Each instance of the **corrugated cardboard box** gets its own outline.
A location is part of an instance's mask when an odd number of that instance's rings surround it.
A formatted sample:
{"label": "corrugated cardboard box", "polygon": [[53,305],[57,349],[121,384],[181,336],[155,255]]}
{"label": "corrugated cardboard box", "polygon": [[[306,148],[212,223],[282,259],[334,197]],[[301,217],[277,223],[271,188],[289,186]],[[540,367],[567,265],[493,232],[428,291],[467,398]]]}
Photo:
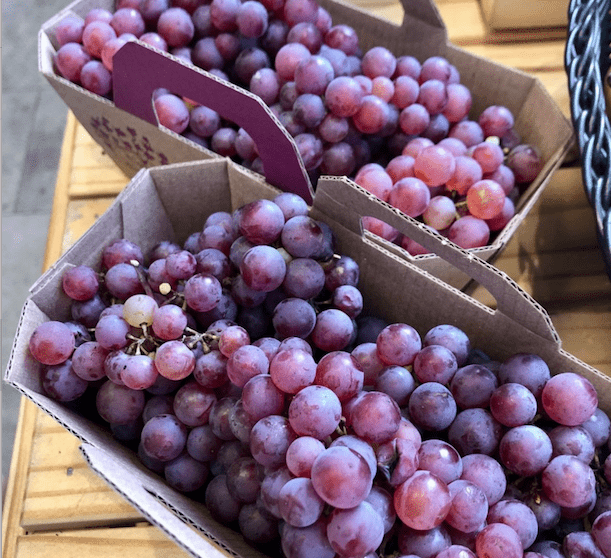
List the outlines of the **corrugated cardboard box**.
{"label": "corrugated cardboard box", "polygon": [[[29,354],[28,341],[34,329],[48,319],[69,319],[69,302],[61,290],[61,276],[68,267],[79,264],[97,265],[102,250],[110,241],[123,237],[138,243],[145,252],[161,239],[184,241],[191,232],[200,229],[207,215],[215,211],[233,209],[255,199],[273,197],[279,192],[250,172],[226,160],[216,160],[181,164],[141,171],[89,231],[36,282],[24,306],[6,374],[5,379],[76,435],[84,442],[82,449],[90,465],[149,520],[195,557],[236,556],[262,558],[262,554],[252,549],[233,531],[213,521],[202,505],[168,487],[160,478],[143,467],[135,455],[114,440],[106,429],[47,397],[41,387],[38,365]],[[504,359],[516,352],[534,352],[545,360],[553,373],[573,371],[586,376],[598,390],[600,405],[607,413],[611,412],[611,379],[562,350],[559,339],[545,310],[521,290],[507,276],[480,259],[425,231],[421,225],[373,197],[350,181],[338,178],[321,180],[313,204],[312,215],[330,225],[338,239],[338,251],[354,258],[360,265],[360,287],[368,309],[389,321],[410,323],[422,334],[437,324],[450,323],[462,328],[471,338],[473,346],[486,351],[495,359]],[[384,220],[433,250],[442,258],[488,289],[497,302],[497,308],[493,310],[392,253],[362,234],[360,218],[369,214]]]}
{"label": "corrugated cardboard box", "polygon": [[[84,127],[128,176],[132,176],[141,168],[219,156],[174,133],[158,127],[150,99],[154,87],[167,87],[175,92],[216,109],[223,117],[240,123],[249,133],[272,138],[287,137],[286,151],[267,161],[265,172],[268,182],[283,189],[290,189],[308,197],[308,178],[302,164],[286,154],[297,149],[292,139],[260,99],[236,86],[230,85],[193,66],[187,65],[169,55],[141,45],[128,44],[115,56],[113,77],[115,89],[113,102],[92,94],[54,74],[52,61],[56,46],[53,29],[66,14],[73,13],[83,17],[93,7],[112,9],[113,0],[77,0],[42,26],[39,35],[39,69],[64,100]],[[395,55],[414,55],[421,61],[433,55],[444,56],[460,70],[462,82],[471,90],[474,101],[471,113],[475,119],[488,105],[499,104],[507,106],[516,116],[516,128],[524,142],[535,144],[541,151],[545,164],[540,174],[520,199],[515,216],[490,245],[471,251],[487,261],[492,261],[505,246],[544,188],[553,172],[562,162],[573,141],[573,131],[569,122],[538,80],[524,73],[473,55],[449,43],[444,24],[432,0],[404,0],[405,14],[403,23],[399,26],[340,0],[321,0],[320,4],[328,10],[334,23],[346,23],[356,29],[363,52],[377,45],[387,46]],[[403,257],[459,288],[467,286],[468,278],[434,255],[412,257],[400,248],[388,246]],[[258,141],[259,149],[268,144],[272,153],[276,148],[276,140]]]}

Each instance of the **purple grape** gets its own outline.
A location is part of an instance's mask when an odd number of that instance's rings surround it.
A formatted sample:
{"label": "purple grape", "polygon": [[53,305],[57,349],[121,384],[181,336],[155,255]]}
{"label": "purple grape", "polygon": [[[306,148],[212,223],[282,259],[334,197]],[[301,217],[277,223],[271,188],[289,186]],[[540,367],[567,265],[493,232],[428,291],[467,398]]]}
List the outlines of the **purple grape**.
{"label": "purple grape", "polygon": [[60,364],[69,359],[75,348],[75,338],[70,329],[64,323],[57,321],[50,321],[41,323],[34,331],[29,340],[29,351],[35,359],[43,364],[50,365]]}
{"label": "purple grape", "polygon": [[209,468],[207,464],[196,460],[185,452],[165,465],[164,470],[164,477],[169,486],[182,493],[188,493],[193,492],[203,487],[208,477],[209,472]]}
{"label": "purple grape", "polygon": [[349,509],[359,505],[364,500],[371,490],[372,482],[370,468],[363,457],[348,447],[342,446],[335,446],[328,448],[319,454],[312,466],[311,477],[314,488],[319,496],[330,505],[340,509]]}

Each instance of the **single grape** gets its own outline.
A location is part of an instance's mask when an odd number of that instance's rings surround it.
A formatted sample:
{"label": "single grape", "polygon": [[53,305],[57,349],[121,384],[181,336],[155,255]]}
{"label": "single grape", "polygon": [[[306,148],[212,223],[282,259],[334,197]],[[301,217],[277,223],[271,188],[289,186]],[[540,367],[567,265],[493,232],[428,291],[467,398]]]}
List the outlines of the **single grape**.
{"label": "single grape", "polygon": [[58,401],[65,402],[74,401],[84,394],[89,384],[90,383],[75,373],[73,369],[71,360],[69,359],[58,364],[52,365],[46,365],[41,372],[41,381],[44,392],[52,398]]}
{"label": "single grape", "polygon": [[478,556],[486,556],[492,558],[521,558],[523,555],[523,549],[520,538],[513,528],[503,523],[493,523],[488,525],[477,534],[476,541],[476,552]]}
{"label": "single grape", "polygon": [[452,501],[451,495],[447,485],[437,477],[428,471],[417,471],[408,479],[397,487],[394,494],[395,508],[398,516],[405,525],[414,529],[423,530],[429,530],[441,525],[449,512]]}
{"label": "single grape", "polygon": [[49,321],[41,323],[34,331],[29,340],[29,349],[31,354],[37,361],[47,365],[54,365],[62,363],[69,359],[75,348],[75,339],[70,329],[64,323],[57,321]]}
{"label": "single grape", "polygon": [[371,474],[369,466],[363,457],[348,447],[342,446],[335,446],[328,448],[319,454],[312,465],[311,476],[313,486],[319,496],[330,505],[340,509],[349,509],[359,505],[370,492],[372,484]]}
{"label": "single grape", "polygon": [[381,517],[368,502],[364,501],[351,509],[337,509],[331,512],[327,526],[327,535],[332,548],[337,551],[339,555],[344,556],[352,555],[357,556],[365,556],[377,549],[384,537],[384,525]]}
{"label": "single grape", "polygon": [[595,487],[595,479],[593,470],[585,463],[573,455],[561,455],[552,459],[543,470],[541,474],[542,487],[548,497],[554,502],[563,507],[575,507],[585,504],[589,499]]}
{"label": "single grape", "polygon": [[581,424],[592,416],[598,405],[598,398],[594,386],[584,377],[571,372],[566,372],[555,375],[547,381],[541,393],[541,400],[544,410],[554,421],[567,426],[576,426]]}
{"label": "single grape", "polygon": [[547,433],[537,426],[528,424],[510,429],[501,440],[499,451],[501,462],[510,470],[522,476],[531,476],[540,473],[548,464],[552,456],[553,449],[551,441]]}

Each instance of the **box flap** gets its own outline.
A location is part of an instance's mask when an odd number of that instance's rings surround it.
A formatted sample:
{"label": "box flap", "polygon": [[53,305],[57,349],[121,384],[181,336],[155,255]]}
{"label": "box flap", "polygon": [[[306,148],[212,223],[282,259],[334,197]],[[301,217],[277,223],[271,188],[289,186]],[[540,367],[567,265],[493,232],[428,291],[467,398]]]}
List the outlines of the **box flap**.
{"label": "box flap", "polygon": [[267,558],[248,544],[233,530],[220,524],[213,519],[204,505],[172,489],[159,477],[141,465],[133,453],[120,447],[111,455],[103,449],[89,444],[83,444],[80,449],[92,470],[102,478],[150,521],[159,528],[179,546],[196,558],[227,558],[227,556],[239,556],[250,558]]}

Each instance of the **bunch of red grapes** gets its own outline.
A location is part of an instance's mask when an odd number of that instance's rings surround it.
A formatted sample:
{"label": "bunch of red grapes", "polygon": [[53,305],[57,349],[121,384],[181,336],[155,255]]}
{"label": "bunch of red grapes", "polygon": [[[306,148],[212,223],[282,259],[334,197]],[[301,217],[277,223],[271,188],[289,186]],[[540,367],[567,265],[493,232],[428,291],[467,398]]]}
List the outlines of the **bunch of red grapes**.
{"label": "bunch of red grapes", "polygon": [[[140,40],[255,93],[265,102],[293,138],[314,185],[320,174],[351,177],[371,192],[412,217],[416,216],[463,248],[485,247],[515,214],[518,196],[543,168],[538,148],[522,143],[514,127],[514,116],[506,107],[494,105],[487,108],[474,120],[468,119],[472,104],[471,91],[461,83],[458,69],[442,56],[432,56],[421,62],[411,55],[397,57],[381,45],[362,52],[356,31],[346,24],[333,24],[330,14],[313,0],[119,0],[116,12],[93,8],[84,19],[70,15],[59,22],[54,31],[58,47],[54,64],[60,75],[101,96],[112,95],[112,55],[127,41]],[[211,109],[162,89],[155,91],[154,104],[159,121],[166,128],[260,173],[264,170],[255,145],[249,134]],[[364,224],[367,229],[417,255],[426,251],[381,221],[370,218]]]}
{"label": "bunch of red grapes", "polygon": [[337,254],[332,229],[310,216],[305,200],[286,192],[271,200],[256,200],[232,212],[215,212],[182,244],[160,241],[145,256],[139,246],[124,238],[103,248],[99,269],[77,264],[63,274],[62,285],[73,319],[41,323],[29,339],[30,354],[41,363],[41,382],[45,393],[109,428],[116,439],[136,450],[143,464],[176,489],[203,503],[216,520],[241,532],[245,539],[272,556],[280,547],[285,558],[369,558],[386,557],[455,558],[611,558],[611,420],[599,407],[596,390],[586,378],[566,370],[553,370],[537,354],[519,353],[501,362],[472,346],[468,337],[458,326],[443,323],[423,333],[406,323],[388,323],[368,313],[358,286],[360,267],[350,256]]}

